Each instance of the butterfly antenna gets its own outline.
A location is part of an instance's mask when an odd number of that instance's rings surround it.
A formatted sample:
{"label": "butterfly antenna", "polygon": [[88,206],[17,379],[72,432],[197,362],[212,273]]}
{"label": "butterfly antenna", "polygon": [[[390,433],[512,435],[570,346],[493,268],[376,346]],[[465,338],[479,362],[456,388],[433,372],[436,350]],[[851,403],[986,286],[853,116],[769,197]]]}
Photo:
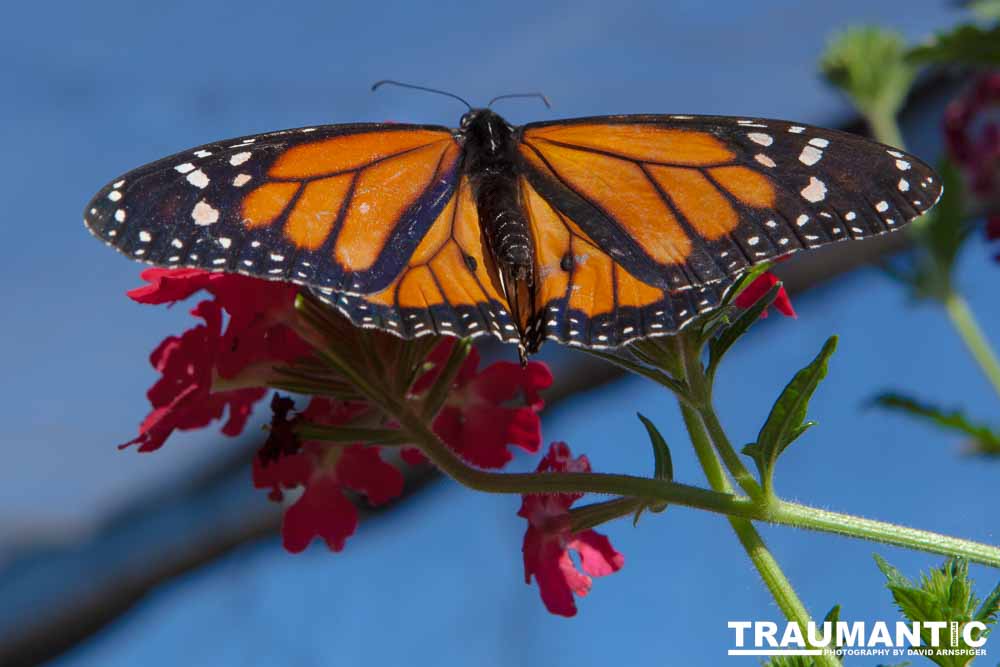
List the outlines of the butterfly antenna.
{"label": "butterfly antenna", "polygon": [[443,95],[458,100],[467,106],[470,111],[474,108],[464,99],[452,93],[446,91],[412,84],[405,83],[393,80],[380,80],[373,84],[371,88],[373,92],[383,85],[392,85],[400,87],[418,90]]}
{"label": "butterfly antenna", "polygon": [[522,93],[506,94],[495,97],[488,102],[487,108],[491,107],[493,103],[501,99],[520,98],[536,98],[541,100],[547,108],[551,109],[551,105],[549,99],[542,92],[530,92],[528,93]]}

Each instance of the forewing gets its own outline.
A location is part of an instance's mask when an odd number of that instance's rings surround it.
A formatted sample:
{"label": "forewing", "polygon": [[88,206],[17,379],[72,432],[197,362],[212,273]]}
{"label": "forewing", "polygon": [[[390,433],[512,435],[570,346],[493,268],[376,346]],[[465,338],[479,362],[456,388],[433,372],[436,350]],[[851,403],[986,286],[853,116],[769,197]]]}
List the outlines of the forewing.
{"label": "forewing", "polygon": [[99,191],[84,213],[86,226],[103,241],[136,260],[168,267],[190,267],[242,273],[265,279],[291,282],[338,292],[373,293],[383,289],[398,277],[455,192],[461,148],[449,129],[443,127],[388,124],[356,124],[297,129],[216,142],[176,154],[125,174]]}
{"label": "forewing", "polygon": [[520,130],[519,167],[536,192],[563,216],[575,224],[583,237],[639,281],[671,292],[710,284],[743,272],[748,266],[798,250],[847,239],[858,239],[894,231],[935,205],[942,187],[931,169],[916,157],[855,135],[785,121],[705,116],[614,116],[528,125]]}

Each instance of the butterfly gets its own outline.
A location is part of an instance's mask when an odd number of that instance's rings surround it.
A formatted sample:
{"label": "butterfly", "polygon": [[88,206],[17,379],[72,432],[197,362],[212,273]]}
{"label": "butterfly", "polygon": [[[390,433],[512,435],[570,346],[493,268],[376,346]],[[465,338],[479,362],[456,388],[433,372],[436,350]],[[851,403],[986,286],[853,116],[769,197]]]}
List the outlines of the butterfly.
{"label": "butterfly", "polygon": [[779,120],[692,115],[620,115],[511,125],[490,108],[470,108],[456,129],[431,125],[368,123],[306,127],[219,141],[178,153],[129,172],[102,188],[85,209],[84,223],[98,238],[136,260],[163,266],[233,272],[304,285],[360,327],[379,329],[407,338],[435,334],[473,337],[488,334],[518,345],[523,359],[548,339],[586,348],[613,348],[641,338],[677,332],[699,314],[717,306],[733,278],[754,265],[802,249],[894,231],[935,205],[943,190],[933,171],[915,156],[852,134]]}

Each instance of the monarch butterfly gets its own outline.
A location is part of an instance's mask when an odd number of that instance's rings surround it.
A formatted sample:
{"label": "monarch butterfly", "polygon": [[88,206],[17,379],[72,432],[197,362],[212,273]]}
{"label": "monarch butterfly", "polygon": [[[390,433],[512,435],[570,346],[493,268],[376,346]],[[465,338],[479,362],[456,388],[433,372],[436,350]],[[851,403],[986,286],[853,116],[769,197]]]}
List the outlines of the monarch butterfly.
{"label": "monarch butterfly", "polygon": [[408,338],[431,333],[474,337],[487,333],[518,345],[523,360],[547,339],[589,348],[612,348],[640,338],[676,332],[699,313],[717,306],[730,279],[757,263],[801,249],[893,231],[935,205],[943,190],[930,167],[910,154],[846,133],[778,120],[691,115],[622,115],[533,123],[516,128],[491,109],[470,107],[458,129],[429,125],[367,123],[308,127],[219,141],[182,152],[131,171],[102,188],[86,208],[85,224],[96,236],[129,257],[152,264],[233,272],[305,285],[360,327],[381,329]]}

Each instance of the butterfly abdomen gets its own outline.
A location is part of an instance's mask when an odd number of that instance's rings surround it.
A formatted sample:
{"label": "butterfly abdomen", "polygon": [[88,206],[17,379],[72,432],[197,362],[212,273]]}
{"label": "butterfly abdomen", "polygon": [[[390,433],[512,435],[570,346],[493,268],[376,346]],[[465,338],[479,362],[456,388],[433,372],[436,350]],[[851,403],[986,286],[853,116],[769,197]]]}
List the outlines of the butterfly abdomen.
{"label": "butterfly abdomen", "polygon": [[498,115],[488,110],[477,110],[470,113],[463,125],[465,140],[465,157],[463,169],[470,182],[484,236],[512,311],[511,315],[523,334],[527,331],[528,321],[534,310],[534,267],[533,246],[530,229],[520,196],[516,168],[516,143],[512,128]]}

